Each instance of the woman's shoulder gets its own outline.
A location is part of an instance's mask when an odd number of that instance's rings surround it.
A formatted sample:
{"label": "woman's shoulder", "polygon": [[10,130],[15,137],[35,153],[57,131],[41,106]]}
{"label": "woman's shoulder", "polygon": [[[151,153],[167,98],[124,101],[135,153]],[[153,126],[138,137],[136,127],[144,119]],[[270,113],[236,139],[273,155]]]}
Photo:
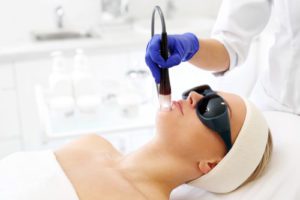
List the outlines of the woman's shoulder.
{"label": "woman's shoulder", "polygon": [[89,134],[85,135],[76,140],[73,141],[74,144],[78,147],[86,149],[91,149],[91,148],[95,150],[99,149],[114,148],[112,144],[109,141],[102,137],[96,134]]}
{"label": "woman's shoulder", "polygon": [[111,154],[115,156],[120,156],[122,155],[109,141],[102,137],[96,134],[88,134],[86,135],[79,137],[81,138],[76,139],[69,143],[63,146],[56,151],[57,154],[57,152],[66,151],[75,153],[78,155],[82,155],[80,154],[87,155],[91,155],[89,156],[106,153]]}

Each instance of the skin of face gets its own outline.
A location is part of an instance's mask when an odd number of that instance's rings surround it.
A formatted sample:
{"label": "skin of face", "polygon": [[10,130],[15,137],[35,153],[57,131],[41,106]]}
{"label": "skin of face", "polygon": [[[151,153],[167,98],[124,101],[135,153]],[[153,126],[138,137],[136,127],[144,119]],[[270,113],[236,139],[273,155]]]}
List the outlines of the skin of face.
{"label": "skin of face", "polygon": [[[171,111],[160,111],[157,113],[156,124],[157,137],[166,145],[171,153],[178,155],[178,156],[192,161],[197,160],[201,161],[205,160],[215,162],[219,162],[224,156],[226,154],[226,150],[224,142],[218,134],[206,127],[197,116],[195,108],[196,104],[203,96],[195,92],[191,92],[186,100],[176,101],[172,102],[172,107]],[[223,97],[228,106],[231,130],[232,144],[234,142],[243,124],[246,114],[246,107],[241,97],[233,94],[222,92],[218,92],[219,95]]]}

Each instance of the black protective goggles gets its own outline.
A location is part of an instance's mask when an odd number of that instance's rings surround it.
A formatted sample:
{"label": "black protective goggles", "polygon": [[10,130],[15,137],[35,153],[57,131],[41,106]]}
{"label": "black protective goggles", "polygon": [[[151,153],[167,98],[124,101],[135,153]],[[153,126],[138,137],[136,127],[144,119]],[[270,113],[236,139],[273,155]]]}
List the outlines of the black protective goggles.
{"label": "black protective goggles", "polygon": [[196,105],[196,112],[198,117],[205,126],[214,131],[217,132],[224,142],[228,151],[232,148],[231,137],[230,122],[229,118],[228,107],[224,99],[220,96],[207,85],[203,85],[201,86],[195,87],[186,91],[182,95],[182,97],[185,101],[188,97],[189,93],[193,91],[204,96]]}

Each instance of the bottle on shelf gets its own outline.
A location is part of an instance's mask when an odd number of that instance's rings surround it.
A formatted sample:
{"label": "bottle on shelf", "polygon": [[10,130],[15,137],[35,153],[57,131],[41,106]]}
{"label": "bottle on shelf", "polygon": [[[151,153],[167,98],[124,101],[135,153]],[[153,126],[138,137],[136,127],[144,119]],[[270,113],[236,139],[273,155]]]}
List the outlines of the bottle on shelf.
{"label": "bottle on shelf", "polygon": [[67,68],[64,56],[63,56],[62,52],[58,51],[51,53],[52,59],[52,71],[49,77],[49,98],[48,100],[49,108],[53,111],[61,113],[67,116],[73,114],[74,110],[75,102],[74,103],[73,93],[72,80]]}
{"label": "bottle on shelf", "polygon": [[97,110],[100,103],[100,98],[98,94],[96,81],[94,76],[93,76],[90,68],[88,62],[88,57],[87,57],[82,49],[76,49],[76,53],[74,57],[74,65],[72,74],[72,78],[74,95],[77,107],[78,108],[80,112],[87,113],[95,113]]}

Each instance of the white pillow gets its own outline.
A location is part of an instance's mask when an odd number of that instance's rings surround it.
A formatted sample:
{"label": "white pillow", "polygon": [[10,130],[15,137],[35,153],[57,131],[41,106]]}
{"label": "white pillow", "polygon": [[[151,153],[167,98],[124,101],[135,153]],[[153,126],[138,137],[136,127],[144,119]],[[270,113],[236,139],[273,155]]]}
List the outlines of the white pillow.
{"label": "white pillow", "polygon": [[171,200],[226,200],[230,199],[257,200],[280,200],[284,199],[291,200],[296,200],[300,199],[300,156],[299,158],[300,150],[300,116],[286,113],[272,111],[264,112],[264,113],[272,133],[274,146],[271,160],[264,174],[258,179],[231,193],[223,195],[210,193],[200,189],[185,185],[174,190],[171,196]]}

